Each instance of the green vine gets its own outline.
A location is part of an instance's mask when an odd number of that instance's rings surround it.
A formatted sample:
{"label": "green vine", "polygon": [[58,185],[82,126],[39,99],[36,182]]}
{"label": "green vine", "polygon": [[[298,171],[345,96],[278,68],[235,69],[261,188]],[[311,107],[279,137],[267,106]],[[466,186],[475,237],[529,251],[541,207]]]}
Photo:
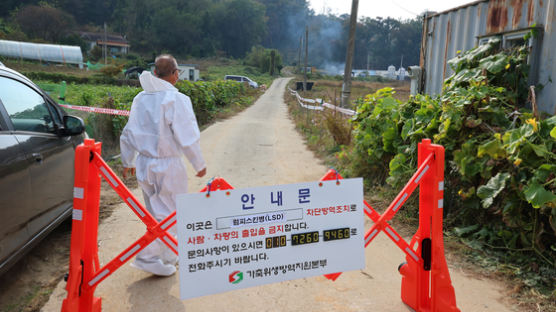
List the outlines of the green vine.
{"label": "green vine", "polygon": [[[350,174],[363,176],[372,183],[380,184],[386,182],[395,187],[403,186],[416,168],[417,143],[424,138],[432,138],[434,143],[443,145],[446,150],[446,208],[448,219],[456,234],[476,248],[481,249],[486,247],[520,254],[540,263],[553,267],[556,259],[556,116],[541,120],[534,117],[528,106],[528,84],[527,46],[501,50],[499,40],[491,40],[486,44],[461,54],[448,62],[455,73],[444,82],[442,93],[436,97],[420,95],[414,96],[407,102],[401,102],[392,97],[395,91],[388,88],[380,90],[357,103],[357,115],[352,120],[354,128],[354,142],[351,153],[342,153]],[[554,277],[544,277],[546,284],[554,283]]]}

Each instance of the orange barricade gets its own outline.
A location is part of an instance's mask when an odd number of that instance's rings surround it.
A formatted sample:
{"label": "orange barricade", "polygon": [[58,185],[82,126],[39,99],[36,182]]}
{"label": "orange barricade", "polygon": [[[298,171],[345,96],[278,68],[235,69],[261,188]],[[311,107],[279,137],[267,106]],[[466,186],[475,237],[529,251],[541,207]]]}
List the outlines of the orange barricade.
{"label": "orange barricade", "polygon": [[[96,286],[154,240],[158,238],[177,254],[177,241],[173,236],[165,231],[176,223],[176,211],[157,224],[155,219],[131,193],[100,156],[101,143],[96,143],[92,140],[87,140],[76,148],[75,169],[74,201],[69,272],[66,287],[68,294],[62,305],[62,311],[101,311],[101,299],[93,296]],[[401,299],[415,311],[454,312],[461,311],[456,307],[455,295],[444,254],[442,225],[443,215],[444,165],[444,148],[426,139],[418,147],[418,169],[387,209],[382,215],[375,211],[370,204],[364,201],[364,212],[375,224],[365,233],[365,248],[382,230],[405,253],[407,262],[399,266],[399,270],[402,275]],[[147,227],[147,232],[138,240],[103,267],[99,266],[97,243],[100,190],[100,175],[105,179]],[[419,203],[419,228],[409,244],[388,224],[418,185],[420,186]],[[210,191],[233,189],[223,178],[216,178],[200,191],[210,196]],[[320,181],[343,179],[335,170],[330,169]],[[336,280],[342,273],[324,275],[331,280]]]}
{"label": "orange barricade", "polygon": [[[416,311],[453,312],[461,311],[456,306],[455,294],[444,254],[443,235],[442,227],[443,221],[444,162],[444,148],[439,145],[433,145],[429,139],[424,139],[418,146],[418,169],[387,209],[382,215],[375,211],[370,204],[364,201],[365,208],[364,212],[375,224],[365,233],[365,248],[382,231],[405,253],[407,262],[400,265],[399,270],[402,276],[401,300]],[[398,211],[418,185],[420,186],[419,201],[419,228],[409,244],[387,223]],[[330,170],[321,180],[335,180],[343,178],[334,170]],[[324,275],[329,279],[336,280],[341,273]]]}
{"label": "orange barricade", "polygon": [[[178,252],[176,239],[166,231],[176,223],[176,213],[174,212],[159,223],[133,195],[101,157],[101,143],[96,143],[92,140],[87,139],[84,143],[78,146],[75,153],[74,199],[69,271],[66,287],[68,294],[62,305],[62,311],[101,311],[101,299],[93,295],[98,284],[153,241],[158,238],[177,254]],[[100,175],[104,178],[147,227],[147,232],[110,262],[101,267],[99,263],[97,241],[99,214],[100,188]],[[207,197],[213,190],[224,190],[232,188],[223,178],[215,178],[200,192],[207,192]]]}

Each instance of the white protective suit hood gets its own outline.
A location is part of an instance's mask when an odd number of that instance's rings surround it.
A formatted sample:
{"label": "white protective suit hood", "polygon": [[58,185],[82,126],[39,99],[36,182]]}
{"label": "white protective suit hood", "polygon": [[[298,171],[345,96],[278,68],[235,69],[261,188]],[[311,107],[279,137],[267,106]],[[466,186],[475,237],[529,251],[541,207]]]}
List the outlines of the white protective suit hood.
{"label": "white protective suit hood", "polygon": [[151,72],[147,71],[143,71],[139,78],[140,83],[145,92],[149,92],[149,93],[161,91],[177,90],[172,84],[151,74]]}

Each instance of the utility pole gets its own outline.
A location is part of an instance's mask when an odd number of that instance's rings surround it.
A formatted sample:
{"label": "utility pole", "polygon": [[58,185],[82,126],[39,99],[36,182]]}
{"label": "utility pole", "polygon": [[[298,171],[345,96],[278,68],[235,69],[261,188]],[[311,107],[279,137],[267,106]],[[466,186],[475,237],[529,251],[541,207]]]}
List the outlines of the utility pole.
{"label": "utility pole", "polygon": [[369,67],[370,57],[370,53],[368,53],[367,56],[367,71],[368,73],[370,68]]}
{"label": "utility pole", "polygon": [[308,26],[306,26],[305,43],[305,55],[304,72],[304,76],[303,91],[307,91],[307,75],[308,57]]}
{"label": "utility pole", "polygon": [[106,66],[107,62],[107,53],[108,55],[107,48],[107,29],[106,22],[104,22],[104,63]]}
{"label": "utility pole", "polygon": [[301,73],[301,55],[303,47],[303,37],[301,34],[300,38],[300,42],[298,52],[298,61],[297,65],[298,69],[298,73]]}
{"label": "utility pole", "polygon": [[270,75],[273,76],[274,76],[275,62],[275,50],[271,50],[271,54],[270,71]]}
{"label": "utility pole", "polygon": [[350,105],[349,101],[350,97],[351,89],[351,79],[352,63],[354,51],[355,37],[356,26],[357,22],[358,0],[352,0],[352,6],[350,19],[350,23],[349,36],[346,57],[346,61],[344,75],[344,79],[342,87],[341,102],[341,107],[349,107]]}

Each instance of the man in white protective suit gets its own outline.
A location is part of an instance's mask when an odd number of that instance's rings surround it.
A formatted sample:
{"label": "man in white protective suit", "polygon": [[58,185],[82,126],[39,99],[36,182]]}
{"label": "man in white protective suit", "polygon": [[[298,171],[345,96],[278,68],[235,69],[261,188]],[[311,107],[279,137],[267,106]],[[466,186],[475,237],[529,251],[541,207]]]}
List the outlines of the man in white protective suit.
{"label": "man in white protective suit", "polygon": [[[156,58],[154,75],[147,71],[143,72],[139,78],[143,91],[134,98],[129,118],[120,138],[121,158],[124,168],[124,178],[136,171],[137,180],[143,192],[146,207],[156,220],[160,221],[176,210],[175,194],[187,193],[187,174],[183,158],[184,154],[197,173],[196,177],[203,177],[206,173],[206,166],[200,150],[200,133],[190,98],[179,92],[174,86],[178,80],[178,69],[176,60],[171,55],[162,55]],[[137,254],[132,266],[159,276],[170,276],[176,272],[177,256],[158,239]],[[170,232],[175,236],[175,228]]]}

